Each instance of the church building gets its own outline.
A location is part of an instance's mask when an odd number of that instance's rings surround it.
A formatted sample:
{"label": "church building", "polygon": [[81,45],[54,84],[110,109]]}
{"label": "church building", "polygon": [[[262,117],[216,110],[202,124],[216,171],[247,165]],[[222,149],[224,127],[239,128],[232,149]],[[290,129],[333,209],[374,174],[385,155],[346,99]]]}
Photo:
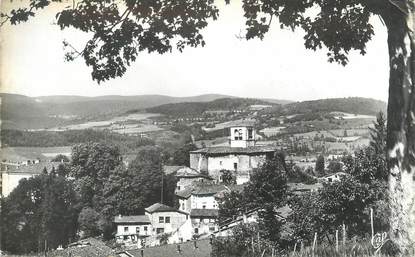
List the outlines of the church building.
{"label": "church building", "polygon": [[267,158],[271,158],[277,150],[275,147],[263,146],[256,146],[256,132],[252,122],[245,121],[241,124],[236,124],[230,128],[230,136],[228,146],[208,147],[190,152],[190,167],[200,172],[208,175],[218,182],[223,181],[223,176],[225,171],[231,172],[236,179],[237,184],[242,184],[248,182],[253,169],[258,168]]}

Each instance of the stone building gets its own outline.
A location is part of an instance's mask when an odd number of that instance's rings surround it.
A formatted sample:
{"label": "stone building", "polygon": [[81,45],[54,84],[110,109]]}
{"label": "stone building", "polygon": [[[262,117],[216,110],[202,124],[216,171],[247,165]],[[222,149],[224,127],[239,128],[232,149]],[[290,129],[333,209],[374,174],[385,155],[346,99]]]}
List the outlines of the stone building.
{"label": "stone building", "polygon": [[252,123],[235,125],[230,128],[229,146],[209,147],[190,152],[190,168],[194,169],[202,173],[207,174],[215,180],[219,182],[223,181],[223,171],[230,171],[236,179],[237,184],[242,184],[248,182],[250,179],[250,175],[254,169],[259,167],[267,158],[271,158],[277,150],[274,146],[257,146],[255,141],[256,133]]}

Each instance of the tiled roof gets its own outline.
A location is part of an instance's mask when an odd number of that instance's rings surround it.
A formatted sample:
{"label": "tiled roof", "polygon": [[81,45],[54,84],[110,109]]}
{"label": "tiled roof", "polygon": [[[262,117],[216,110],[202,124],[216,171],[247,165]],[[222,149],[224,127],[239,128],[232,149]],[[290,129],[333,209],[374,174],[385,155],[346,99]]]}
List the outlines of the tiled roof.
{"label": "tiled roof", "polygon": [[150,221],[147,215],[137,215],[133,216],[116,216],[114,219],[114,223],[118,223],[122,224],[131,223],[135,224],[138,223],[144,223],[149,224],[150,222]]}
{"label": "tiled roof", "polygon": [[232,154],[260,154],[276,152],[278,150],[274,147],[264,146],[255,146],[249,147],[243,148],[245,147],[238,147],[222,146],[220,147],[209,147],[189,152],[192,153],[200,153],[210,155]]}
{"label": "tiled roof", "polygon": [[89,257],[93,256],[102,257],[112,257],[118,256],[111,248],[105,245],[105,243],[100,240],[93,238],[88,238],[71,244],[66,248],[62,250],[55,250],[48,253],[48,256],[53,257],[67,257],[71,256],[82,257]]}
{"label": "tiled roof", "polygon": [[218,217],[218,210],[216,209],[192,209],[190,213],[190,216],[193,217]]}
{"label": "tiled roof", "polygon": [[214,196],[219,198],[223,197],[224,193],[224,192],[228,192],[232,191],[241,192],[244,188],[247,185],[229,185],[217,184],[213,184],[209,182],[201,182],[203,183],[197,182],[199,183],[194,183],[186,189],[176,192],[176,195],[181,198],[187,199],[192,195],[214,195]]}
{"label": "tiled roof", "polygon": [[214,195],[221,191],[228,190],[228,189],[225,185],[207,184],[201,184],[203,185],[199,185],[192,191],[192,195]]}
{"label": "tiled roof", "polygon": [[241,193],[247,184],[242,184],[240,185],[228,185],[226,189],[227,189],[226,191],[224,190],[216,193],[215,196],[217,198],[223,198],[225,194],[226,193],[230,191],[237,192]]}
{"label": "tiled roof", "polygon": [[11,173],[18,174],[16,173],[29,174],[40,174],[42,173],[44,168],[46,168],[48,172],[50,172],[54,166],[56,170],[60,164],[63,164],[60,162],[39,162],[39,163],[27,165],[22,165],[18,167],[13,167],[6,171],[1,171],[4,173]]}
{"label": "tiled roof", "polygon": [[188,187],[190,188],[187,188],[183,190],[176,192],[176,196],[180,197],[181,198],[188,199],[191,195],[191,194],[194,189],[193,187]]}
{"label": "tiled roof", "polygon": [[[193,256],[202,257],[210,257],[212,251],[212,247],[208,239],[203,240],[197,240],[195,248],[195,241],[191,241],[178,244],[169,244],[155,247],[124,251],[132,256],[137,257],[141,257],[141,251],[143,251],[143,256],[146,257],[195,257]],[[180,253],[178,250],[178,246],[180,246]]]}
{"label": "tiled roof", "polygon": [[155,203],[149,207],[145,208],[145,211],[149,213],[160,212],[177,212],[185,214],[188,214],[184,212],[169,206],[159,203]]}
{"label": "tiled roof", "polygon": [[164,173],[167,175],[172,174],[183,168],[186,168],[186,166],[176,166],[164,165],[163,168]]}
{"label": "tiled roof", "polygon": [[188,178],[192,178],[203,177],[210,178],[210,177],[197,171],[197,170],[188,167],[182,166],[181,167],[181,168],[177,170],[176,178],[177,177]]}

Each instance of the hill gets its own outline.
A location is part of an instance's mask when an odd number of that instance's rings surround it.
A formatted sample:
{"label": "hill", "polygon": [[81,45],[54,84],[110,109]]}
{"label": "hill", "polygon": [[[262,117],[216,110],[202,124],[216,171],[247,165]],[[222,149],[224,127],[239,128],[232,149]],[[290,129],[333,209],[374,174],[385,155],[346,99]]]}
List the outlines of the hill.
{"label": "hill", "polygon": [[31,97],[22,95],[1,93],[1,107],[2,129],[35,129],[60,126],[92,120],[96,120],[106,116],[116,115],[127,111],[133,109],[139,110],[163,104],[182,102],[201,102],[210,101],[228,96],[213,94],[202,95],[190,97],[175,97],[160,95],[117,96],[104,96],[94,97],[72,96],[53,96]]}
{"label": "hill", "polygon": [[269,105],[276,106],[277,104],[266,101],[260,99],[246,98],[223,98],[221,99],[217,99],[213,101],[207,102],[188,102],[180,103],[166,104],[151,108],[147,108],[146,111],[152,113],[160,113],[165,115],[178,117],[189,116],[197,116],[209,111],[213,112],[216,111],[222,111],[226,112],[229,111],[244,110],[248,109],[252,105]]}
{"label": "hill", "polygon": [[354,114],[369,115],[376,115],[380,111],[386,113],[387,104],[382,101],[369,98],[355,97],[350,97],[348,98],[337,98],[323,99],[307,101],[297,102],[286,104],[282,106],[276,106],[272,108],[266,109],[262,112],[270,113],[274,113],[280,115],[287,115],[319,113],[337,112],[341,112]]}
{"label": "hill", "polygon": [[[74,124],[103,119],[128,112],[140,111],[145,109],[166,104],[181,103],[191,103],[195,102],[200,103],[209,102],[224,98],[231,99],[237,99],[236,97],[217,94],[208,94],[186,97],[176,97],[161,95],[142,95],[128,96],[112,95],[92,97],[78,96],[62,96],[58,95],[52,96],[28,97],[23,95],[0,93],[1,103],[2,128],[7,129],[40,129]],[[274,99],[273,101],[286,103],[287,101]]]}

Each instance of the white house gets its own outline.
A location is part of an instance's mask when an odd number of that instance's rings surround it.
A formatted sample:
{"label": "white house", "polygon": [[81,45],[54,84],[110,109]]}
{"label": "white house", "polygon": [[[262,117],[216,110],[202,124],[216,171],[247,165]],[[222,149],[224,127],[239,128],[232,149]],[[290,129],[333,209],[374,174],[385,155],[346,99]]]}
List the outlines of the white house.
{"label": "white house", "polygon": [[22,179],[28,179],[37,175],[40,175],[45,168],[49,173],[53,167],[56,168],[62,163],[58,162],[45,162],[33,161],[32,163],[18,166],[14,167],[9,165],[1,165],[5,168],[1,172],[1,193],[3,197],[7,197],[18,185]]}
{"label": "white house", "polygon": [[218,230],[218,221],[217,223],[219,213],[218,209],[192,209],[190,214],[191,218],[193,233],[196,236],[200,236],[212,234],[214,232]]}
{"label": "white house", "polygon": [[140,247],[144,245],[143,239],[152,235],[152,231],[153,231],[151,223],[149,218],[147,215],[125,216],[119,215],[114,218],[114,223],[117,227],[117,231],[115,237],[117,242],[130,243],[136,244]]}
{"label": "white house", "polygon": [[169,206],[160,203],[156,203],[145,209],[145,213],[148,217],[152,226],[153,230],[153,234],[171,233],[176,230],[182,225],[189,219],[189,214],[185,212],[181,211]]}

